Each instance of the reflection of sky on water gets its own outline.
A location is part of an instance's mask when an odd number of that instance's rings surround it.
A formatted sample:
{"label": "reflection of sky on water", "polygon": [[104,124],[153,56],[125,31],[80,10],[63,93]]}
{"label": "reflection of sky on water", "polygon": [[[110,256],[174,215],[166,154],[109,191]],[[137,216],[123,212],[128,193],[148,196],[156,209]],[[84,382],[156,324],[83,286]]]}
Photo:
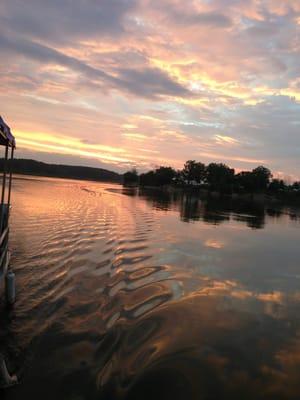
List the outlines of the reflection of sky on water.
{"label": "reflection of sky on water", "polygon": [[0,333],[10,343],[9,348],[24,376],[22,385],[7,394],[7,399],[31,398],[58,399],[202,399],[258,399],[264,400],[299,399],[300,387],[297,377],[300,365],[299,260],[299,221],[296,209],[275,209],[259,204],[232,202],[218,199],[202,200],[193,197],[147,192],[137,196],[135,191],[100,184],[53,180],[44,182],[17,182],[14,197],[12,245],[18,248],[13,258],[18,278],[18,301],[6,331]]}
{"label": "reflection of sky on water", "polygon": [[[160,244],[161,252],[157,253],[157,264],[170,264],[190,268],[199,273],[213,278],[235,280],[247,288],[256,290],[269,291],[275,290],[292,291],[297,289],[300,277],[298,260],[299,258],[298,239],[297,235],[300,227],[299,220],[299,211],[295,209],[265,205],[261,202],[255,203],[247,201],[232,201],[224,199],[201,200],[194,196],[164,193],[160,196],[160,191],[141,191],[141,198],[157,210],[160,220],[160,232],[164,240]],[[180,223],[178,217],[185,222],[194,222],[193,226]]]}

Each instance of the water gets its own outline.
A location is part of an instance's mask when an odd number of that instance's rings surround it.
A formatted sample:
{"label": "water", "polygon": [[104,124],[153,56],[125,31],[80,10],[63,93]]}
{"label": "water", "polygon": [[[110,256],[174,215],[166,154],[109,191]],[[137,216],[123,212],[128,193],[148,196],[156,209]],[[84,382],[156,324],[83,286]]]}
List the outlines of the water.
{"label": "water", "polygon": [[32,178],[14,180],[11,231],[12,264],[17,276],[17,303],[12,311],[1,310],[0,344],[9,360],[9,367],[17,371],[21,379],[21,384],[0,394],[5,399],[77,400],[82,399],[256,399],[300,399],[299,373],[300,367],[300,251],[299,247],[300,215],[299,210],[217,199],[202,201],[192,196],[171,195],[151,191],[139,193],[116,185],[77,181]]}

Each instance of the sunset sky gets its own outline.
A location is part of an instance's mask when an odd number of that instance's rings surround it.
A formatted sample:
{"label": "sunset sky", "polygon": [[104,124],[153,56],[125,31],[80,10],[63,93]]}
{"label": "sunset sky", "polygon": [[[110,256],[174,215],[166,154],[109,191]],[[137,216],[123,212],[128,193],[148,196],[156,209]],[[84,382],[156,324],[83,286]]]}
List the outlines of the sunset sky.
{"label": "sunset sky", "polygon": [[103,167],[121,172],[135,166],[142,172],[159,164],[180,168],[185,160],[194,159],[207,163],[214,161],[223,162],[238,169],[251,169],[260,164],[268,166],[278,176],[300,179],[300,0],[33,0],[0,0],[0,113],[12,129],[17,139],[18,148],[17,157],[33,158],[43,161]]}

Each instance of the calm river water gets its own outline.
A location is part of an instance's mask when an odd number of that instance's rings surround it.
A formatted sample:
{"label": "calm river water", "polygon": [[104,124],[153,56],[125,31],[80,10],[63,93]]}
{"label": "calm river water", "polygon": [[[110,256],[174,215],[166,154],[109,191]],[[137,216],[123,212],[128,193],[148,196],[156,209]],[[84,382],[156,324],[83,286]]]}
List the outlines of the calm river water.
{"label": "calm river water", "polygon": [[280,400],[300,399],[300,214],[297,210],[272,208],[261,205],[221,200],[202,201],[192,196],[169,195],[156,192],[135,192],[112,184],[40,178],[14,180],[11,231],[12,264],[17,276],[17,303],[11,311],[1,310],[0,340],[11,368],[19,373],[21,384],[0,394],[5,399],[57,400],[128,399],[198,399]]}

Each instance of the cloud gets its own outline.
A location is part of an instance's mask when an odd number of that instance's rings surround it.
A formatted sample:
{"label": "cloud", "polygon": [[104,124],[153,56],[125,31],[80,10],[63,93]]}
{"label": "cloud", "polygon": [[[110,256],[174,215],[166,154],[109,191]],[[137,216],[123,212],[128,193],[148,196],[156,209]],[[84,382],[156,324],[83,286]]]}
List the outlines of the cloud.
{"label": "cloud", "polygon": [[[143,170],[164,162],[179,168],[186,159],[193,158],[206,162],[224,161],[236,168],[253,168],[256,162],[263,161],[272,169],[299,176],[299,172],[300,78],[299,36],[300,30],[300,8],[298,0],[275,1],[267,0],[216,0],[183,2],[179,0],[28,0],[25,7],[21,0],[3,0],[0,7],[0,46],[2,61],[0,68],[0,91],[1,111],[17,132],[41,132],[41,141],[33,146],[27,136],[27,152],[33,149],[52,160],[55,149],[46,151],[46,134],[52,134],[81,140],[80,144],[87,152],[76,151],[81,160],[100,145],[125,149],[126,161],[120,161],[121,168],[126,168],[129,159]],[[70,157],[70,152],[60,147],[59,157]],[[106,151],[104,163],[113,156],[113,151]],[[90,157],[92,165],[101,160],[101,150],[98,158]]]}
{"label": "cloud", "polygon": [[185,8],[184,5],[181,9],[169,8],[168,17],[172,22],[183,26],[187,28],[191,26],[195,29],[195,25],[216,28],[228,28],[232,26],[232,22],[230,18],[223,14],[218,12],[199,12]]}
{"label": "cloud", "polygon": [[27,35],[32,38],[39,38],[47,41],[66,42],[76,39],[80,39],[89,38],[100,35],[116,37],[125,32],[124,21],[128,12],[133,10],[136,5],[136,0],[78,0],[74,1],[64,0],[30,0],[26,1],[26,6],[22,1],[16,0],[3,0],[0,10],[1,22],[6,28],[12,32],[18,32]]}
{"label": "cloud", "polygon": [[162,71],[157,68],[152,68],[146,67],[140,70],[135,70],[127,68],[121,68],[118,70],[122,84],[127,90],[137,95],[152,98],[158,97],[160,95],[176,96],[180,97],[190,95],[192,95],[190,91],[180,84],[171,78],[166,72]]}
{"label": "cloud", "polygon": [[202,5],[206,3],[204,1],[201,5],[201,2],[197,3],[192,1],[187,4],[176,0],[166,0],[164,1],[147,2],[147,12],[153,13],[159,17],[165,22],[173,23],[179,26],[183,26],[188,29],[191,25],[194,29],[196,25],[213,28],[227,28],[233,25],[230,17],[223,12],[223,10],[217,9],[211,9]]}
{"label": "cloud", "polygon": [[64,54],[54,49],[32,41],[24,39],[16,38],[8,38],[1,34],[0,41],[0,48],[7,52],[12,52],[15,54],[21,54],[34,60],[44,63],[51,63],[63,65],[70,68],[89,75],[93,78],[101,78],[112,79],[106,73],[100,70],[96,69],[73,57]]}
{"label": "cloud", "polygon": [[110,88],[122,88],[129,92],[142,97],[154,98],[161,95],[176,96],[185,96],[192,93],[170,77],[167,73],[156,68],[145,67],[144,69],[138,70],[127,68],[121,68],[117,69],[118,75],[114,76],[105,72],[100,69],[91,66],[74,57],[69,56],[47,46],[29,40],[17,38],[9,38],[2,35],[0,38],[0,48],[4,51],[24,56],[42,63],[49,63],[62,65],[85,75],[93,80],[107,83]]}

